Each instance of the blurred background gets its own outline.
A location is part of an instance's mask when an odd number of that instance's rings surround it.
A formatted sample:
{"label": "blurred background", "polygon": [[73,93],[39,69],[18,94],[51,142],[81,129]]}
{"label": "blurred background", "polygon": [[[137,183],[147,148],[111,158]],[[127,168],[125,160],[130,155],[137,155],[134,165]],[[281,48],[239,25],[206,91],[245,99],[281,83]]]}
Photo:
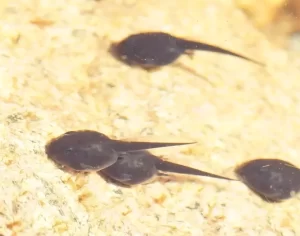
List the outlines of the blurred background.
{"label": "blurred background", "polygon": [[284,47],[297,47],[298,50],[300,50],[299,43],[300,45],[300,1],[298,0],[235,0],[238,7],[244,11],[252,21],[258,29],[262,30],[268,36],[269,40],[278,45]]}

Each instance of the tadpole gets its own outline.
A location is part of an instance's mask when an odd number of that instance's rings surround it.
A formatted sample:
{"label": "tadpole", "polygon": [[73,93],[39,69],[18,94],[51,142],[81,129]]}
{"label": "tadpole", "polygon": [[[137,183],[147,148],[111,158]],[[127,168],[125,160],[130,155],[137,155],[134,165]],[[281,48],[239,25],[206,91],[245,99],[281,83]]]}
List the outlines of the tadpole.
{"label": "tadpole", "polygon": [[137,152],[125,152],[119,155],[118,160],[113,164],[106,168],[101,170],[100,173],[124,185],[130,186],[147,183],[157,178],[155,177],[169,175],[166,173],[182,174],[186,175],[203,176],[221,179],[226,180],[235,180],[229,178],[213,174],[190,167],[166,161],[146,151],[141,151]]}
{"label": "tadpole", "polygon": [[206,51],[220,53],[230,55],[250,61],[259,65],[263,66],[264,64],[255,60],[229,50],[203,42],[194,41],[174,36],[168,33],[160,32],[143,32],[130,35],[124,39],[116,43],[112,43],[109,50],[115,58],[130,66],[138,66],[148,70],[153,69],[170,64],[177,60],[182,54],[192,55],[192,52],[196,50]]}

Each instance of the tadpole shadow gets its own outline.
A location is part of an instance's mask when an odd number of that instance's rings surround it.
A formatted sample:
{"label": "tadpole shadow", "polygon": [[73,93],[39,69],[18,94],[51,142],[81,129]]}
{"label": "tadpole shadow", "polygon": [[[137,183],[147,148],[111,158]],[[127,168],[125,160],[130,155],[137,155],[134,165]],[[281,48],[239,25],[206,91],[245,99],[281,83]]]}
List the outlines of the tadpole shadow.
{"label": "tadpole shadow", "polygon": [[66,166],[61,165],[53,161],[53,163],[56,167],[64,172],[68,173],[72,175],[85,175],[83,176],[89,175],[90,171],[77,171],[73,169]]}
{"label": "tadpole shadow", "polygon": [[127,185],[116,180],[112,178],[107,175],[106,175],[100,171],[98,171],[97,174],[108,183],[110,183],[117,186],[124,188],[131,188],[135,186],[133,186]]}
{"label": "tadpole shadow", "polygon": [[204,75],[199,73],[195,70],[187,66],[180,62],[175,62],[175,63],[171,65],[174,67],[176,67],[189,73],[190,73],[195,76],[200,78],[207,83],[211,85],[209,86],[216,87],[216,85],[209,80],[208,77],[204,76]]}
{"label": "tadpole shadow", "polygon": [[178,174],[172,174],[170,175],[157,175],[156,180],[156,181],[164,184],[167,183],[190,183],[194,182],[195,183],[200,183],[204,182],[198,179],[194,176],[182,176]]}
{"label": "tadpole shadow", "polygon": [[262,194],[258,192],[254,189],[249,186],[245,183],[243,182],[248,188],[249,189],[262,200],[269,203],[277,203],[277,204],[282,202],[288,199],[289,199],[289,198],[278,200],[268,198]]}

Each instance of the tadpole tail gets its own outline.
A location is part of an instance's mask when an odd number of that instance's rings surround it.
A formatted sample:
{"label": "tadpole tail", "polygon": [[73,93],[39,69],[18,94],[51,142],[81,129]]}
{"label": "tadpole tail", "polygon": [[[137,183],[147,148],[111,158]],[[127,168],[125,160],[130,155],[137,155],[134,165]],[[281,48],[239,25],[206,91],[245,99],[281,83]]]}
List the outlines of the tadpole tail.
{"label": "tadpole tail", "polygon": [[156,162],[156,167],[158,171],[166,172],[170,172],[174,173],[190,175],[202,176],[216,178],[221,179],[234,181],[238,181],[238,180],[225,177],[217,175],[203,171],[190,167],[162,160],[160,160]]}
{"label": "tadpole tail", "polygon": [[252,62],[261,66],[265,66],[265,64],[261,62],[255,60],[239,54],[217,46],[211,45],[205,43],[190,41],[191,40],[178,39],[177,42],[178,46],[186,50],[197,50],[213,52],[225,54],[235,56]]}
{"label": "tadpole tail", "polygon": [[190,144],[194,144],[197,142],[181,143],[172,143],[152,142],[138,142],[122,141],[114,140],[110,145],[112,148],[113,149],[118,152],[129,152],[145,150],[150,149],[166,147],[175,146],[186,145]]}

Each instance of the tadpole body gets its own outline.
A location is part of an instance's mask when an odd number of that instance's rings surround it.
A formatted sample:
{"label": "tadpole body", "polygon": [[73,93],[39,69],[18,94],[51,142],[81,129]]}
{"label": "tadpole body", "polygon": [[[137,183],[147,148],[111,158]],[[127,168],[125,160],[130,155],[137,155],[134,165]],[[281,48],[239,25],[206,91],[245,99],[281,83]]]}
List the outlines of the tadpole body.
{"label": "tadpole body", "polygon": [[118,182],[124,185],[131,186],[145,183],[157,176],[158,172],[155,166],[154,157],[153,159],[152,154],[148,153],[141,151],[143,152],[130,152],[132,153],[127,152],[120,154],[118,160],[112,165],[106,168],[101,170],[101,173]]}
{"label": "tadpole body", "polygon": [[244,59],[260,65],[264,65],[262,63],[226,49],[205,43],[185,39],[173,36],[170,34],[162,32],[145,32],[141,33],[133,34],[117,43],[113,43],[110,48],[110,52],[119,60],[131,66],[138,66],[147,69],[152,69],[170,64],[174,62],[183,54],[187,54],[191,51],[197,50],[215,52],[230,55]]}
{"label": "tadpole body", "polygon": [[118,153],[114,149],[109,146],[110,140],[107,136],[98,132],[86,130],[81,130],[79,131],[71,131],[64,134],[50,141],[46,146],[46,153],[48,156],[50,158],[58,164],[65,166],[73,170],[78,171],[97,171],[107,167],[115,163],[118,158]]}
{"label": "tadpole body", "polygon": [[275,202],[279,202],[286,199],[292,197],[294,193],[300,192],[300,169],[288,162],[282,160],[276,159],[256,159],[247,162],[238,167],[237,167],[235,171],[240,180],[256,193],[263,198],[269,201]]}
{"label": "tadpole body", "polygon": [[150,142],[133,142],[110,139],[109,137],[96,131],[88,130],[80,130],[78,131],[73,131],[67,132],[52,140],[46,145],[46,154],[56,163],[76,171],[98,171],[107,167],[115,163],[117,160],[121,152],[133,152],[147,149],[183,145],[193,143],[172,143]]}

